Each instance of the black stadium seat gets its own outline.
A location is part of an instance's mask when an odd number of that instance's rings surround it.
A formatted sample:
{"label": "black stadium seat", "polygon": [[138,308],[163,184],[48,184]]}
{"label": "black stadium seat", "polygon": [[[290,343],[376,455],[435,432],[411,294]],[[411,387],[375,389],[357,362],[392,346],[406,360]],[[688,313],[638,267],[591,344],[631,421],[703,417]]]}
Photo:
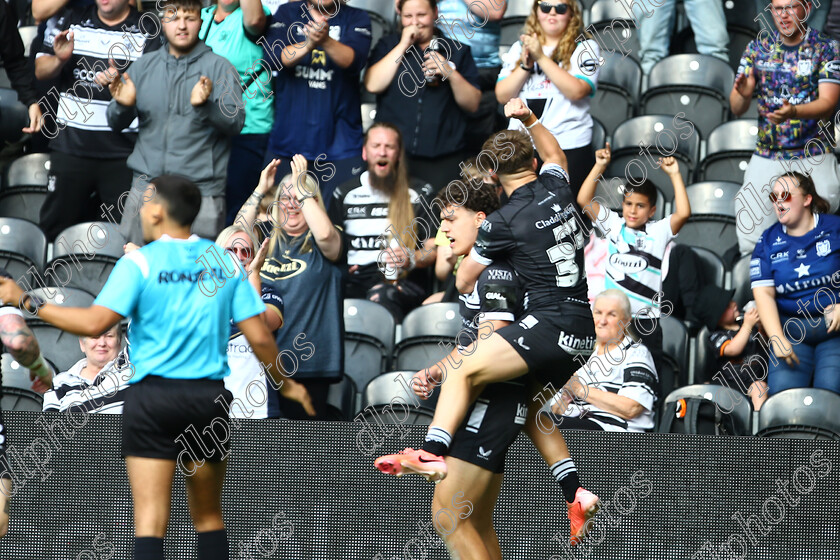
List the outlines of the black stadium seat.
{"label": "black stadium seat", "polygon": [[755,149],[758,133],[757,120],[738,119],[722,124],[713,130],[708,137],[706,144],[706,155],[698,167],[697,176],[698,181],[726,180],[741,183],[751,157]]}
{"label": "black stadium seat", "polygon": [[503,19],[501,20],[500,47],[501,54],[506,53],[513,44],[518,41],[520,36],[523,32],[524,23],[530,12],[533,4],[532,0],[512,0],[507,3],[507,7]]}
{"label": "black stadium seat", "polygon": [[591,25],[586,29],[594,30],[598,43],[603,46],[602,57],[608,52],[615,52],[622,55],[626,55],[636,60],[640,60],[640,47],[637,27],[621,3],[610,0],[597,0],[590,8],[590,18]]}
{"label": "black stadium seat", "polygon": [[592,139],[591,139],[593,154],[596,150],[604,148],[607,137],[607,132],[603,124],[598,119],[593,117]]}
{"label": "black stadium seat", "polygon": [[[36,318],[27,318],[27,324],[33,332],[39,342],[44,357],[54,364],[59,373],[65,371],[84,356],[79,346],[79,337],[54,327]],[[50,303],[67,307],[88,307],[93,304],[94,296],[82,290],[66,287],[62,288],[41,288],[32,290],[32,293]]]}
{"label": "black stadium seat", "polygon": [[2,401],[1,405],[3,410],[27,410],[41,412],[43,404],[43,399],[41,395],[31,390],[32,382],[29,377],[29,370],[25,368],[8,353],[2,353]]}
{"label": "black stadium seat", "polygon": [[369,381],[388,369],[394,341],[395,322],[393,317],[387,309],[377,303],[359,299],[345,299],[344,304],[345,335],[344,339],[345,361],[345,373],[353,380],[357,387],[365,387]]}
{"label": "black stadium seat", "polygon": [[40,273],[43,268],[47,245],[46,235],[34,224],[25,220],[14,218],[0,218],[0,268],[4,268],[16,281],[22,278],[27,285],[24,289],[33,288],[44,283]]}
{"label": "black stadium seat", "polygon": [[686,189],[691,206],[692,215],[697,214],[715,214],[735,218],[735,198],[741,184],[727,181],[708,181],[691,184]]}
{"label": "black stadium seat", "polygon": [[394,356],[394,368],[402,370],[411,370],[416,371],[432,365],[449,353],[455,345],[455,339],[462,326],[458,303],[436,303],[419,307],[407,314],[402,324],[402,337],[396,346]]}
{"label": "black stadium seat", "polygon": [[662,332],[663,357],[669,362],[666,367],[670,366],[670,371],[661,372],[660,381],[662,388],[662,394],[668,394],[675,388],[687,383],[688,374],[689,338],[688,331],[681,321],[669,316],[664,316],[659,319]]}
{"label": "black stadium seat", "polygon": [[608,53],[601,53],[605,61],[600,70],[596,92],[590,103],[590,113],[604,124],[608,134],[612,133],[619,125],[628,119],[632,118],[636,111],[642,74],[641,66],[634,59],[624,58],[618,53]]}
{"label": "black stadium seat", "polygon": [[738,304],[740,308],[749,301],[753,300],[750,277],[750,262],[753,256],[749,254],[741,257],[739,259],[732,268],[731,287],[735,289],[735,293],[733,298]]}
{"label": "black stadium seat", "polygon": [[640,113],[645,114],[672,114],[685,113],[685,118],[696,124],[699,132],[703,138],[707,137],[715,127],[726,121],[729,114],[729,104],[728,97],[734,81],[734,72],[726,63],[714,57],[696,54],[680,54],[670,56],[659,61],[650,71],[647,91],[643,92],[640,104]]}
{"label": "black stadium seat", "polygon": [[683,227],[675,241],[684,244],[707,249],[722,257],[737,244],[736,218],[718,215],[704,215],[700,214],[691,216],[688,221]]}
{"label": "black stadium seat", "polygon": [[40,224],[40,214],[41,208],[48,195],[49,165],[49,154],[39,154],[25,155],[12,162],[7,173],[7,179],[3,184],[3,188],[0,192],[0,217],[9,217],[25,219],[36,224]]}
{"label": "black stadium seat", "polygon": [[358,408],[357,396],[358,394],[355,384],[350,377],[344,374],[339,382],[331,384],[329,387],[327,401],[327,415],[329,420],[338,421],[351,421]]}
{"label": "black stadium seat", "polygon": [[27,107],[22,104],[18,99],[16,91],[6,88],[0,88],[0,145],[17,142],[23,135],[22,128],[28,126],[29,120]]}
{"label": "black stadium seat", "polygon": [[702,247],[692,246],[691,248],[697,255],[703,267],[702,271],[704,280],[724,289],[726,267],[722,258],[715,253]]}
{"label": "black stadium seat", "polygon": [[[93,294],[98,294],[104,285],[117,261],[124,254],[123,247],[126,241],[121,234],[116,225],[106,222],[88,222],[72,226],[59,233],[53,245],[53,259],[46,265],[47,269],[54,267],[59,260],[66,264],[72,273],[70,281],[67,286],[83,289]],[[57,275],[53,279],[53,283]]]}
{"label": "black stadium seat", "polygon": [[799,439],[840,441],[840,421],[837,416],[837,412],[840,408],[840,395],[828,390],[809,388],[798,388],[782,391],[768,398],[759,411],[757,435],[761,437],[779,437]]}

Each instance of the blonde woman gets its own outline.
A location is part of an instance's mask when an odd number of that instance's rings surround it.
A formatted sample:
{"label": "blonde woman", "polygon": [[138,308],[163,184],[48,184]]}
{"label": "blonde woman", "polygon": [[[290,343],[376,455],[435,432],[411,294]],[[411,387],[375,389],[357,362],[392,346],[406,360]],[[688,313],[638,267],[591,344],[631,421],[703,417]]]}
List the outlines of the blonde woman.
{"label": "blonde woman", "polygon": [[[523,98],[543,126],[554,135],[566,155],[570,184],[575,195],[595,162],[591,144],[593,122],[590,113],[590,98],[594,95],[597,85],[600,51],[597,43],[591,38],[577,44],[576,39],[584,34],[581,7],[575,0],[553,0],[549,2],[534,2],[520,38],[504,57],[503,65],[496,87],[497,100],[504,105],[513,98]],[[522,126],[519,120],[511,119],[509,128],[519,130]]]}
{"label": "blonde woman", "polygon": [[[282,180],[275,199],[269,207],[270,234],[267,247],[267,256],[261,270],[262,286],[270,286],[284,301],[284,327],[277,332],[276,340],[284,368],[308,389],[317,413],[316,419],[323,418],[329,384],[340,379],[343,371],[343,341],[342,268],[346,260],[342,237],[327,215],[317,181],[307,171],[307,160],[298,153],[291,160],[291,173]],[[279,160],[275,159],[270,162],[261,174],[260,183],[238,214],[236,222],[252,232],[257,214],[258,202],[273,185]],[[309,418],[298,404],[287,400],[281,400],[280,407],[284,418],[303,419]]]}

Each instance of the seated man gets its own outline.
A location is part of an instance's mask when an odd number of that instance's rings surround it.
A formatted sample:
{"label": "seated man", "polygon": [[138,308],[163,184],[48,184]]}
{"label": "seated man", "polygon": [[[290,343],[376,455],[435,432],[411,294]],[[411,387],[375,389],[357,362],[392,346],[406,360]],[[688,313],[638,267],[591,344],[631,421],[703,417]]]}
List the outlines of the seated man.
{"label": "seated man", "polygon": [[631,337],[627,331],[631,321],[630,303],[626,293],[617,289],[609,289],[596,296],[593,309],[596,337],[595,350],[585,365],[572,376],[558,395],[552,409],[556,415],[554,422],[563,429],[577,429],[642,432],[654,428],[653,414],[658,380],[651,355],[645,346]]}
{"label": "seated man", "polygon": [[85,356],[73,365],[70,369],[55,376],[52,389],[44,395],[43,411],[65,411],[69,409],[73,412],[102,413],[121,414],[127,382],[133,372],[124,353],[120,351],[122,339],[120,324],[117,323],[99,336],[79,337],[80,347]]}

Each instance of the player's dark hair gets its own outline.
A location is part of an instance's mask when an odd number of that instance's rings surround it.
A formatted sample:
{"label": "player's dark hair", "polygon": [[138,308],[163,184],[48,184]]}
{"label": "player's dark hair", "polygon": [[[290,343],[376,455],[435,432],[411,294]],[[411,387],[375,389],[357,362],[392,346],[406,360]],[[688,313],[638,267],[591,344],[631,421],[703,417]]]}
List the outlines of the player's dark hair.
{"label": "player's dark hair", "polygon": [[458,181],[451,182],[438,193],[435,200],[441,209],[447,206],[461,206],[474,212],[482,212],[488,215],[501,208],[496,186],[476,179],[464,182]]}
{"label": "player's dark hair", "polygon": [[486,140],[482,147],[482,153],[492,157],[496,166],[496,173],[500,175],[508,175],[523,171],[531,168],[534,157],[534,148],[530,137],[526,132],[518,130],[505,130],[494,133]]}
{"label": "player's dark hair", "polygon": [[625,184],[624,191],[625,196],[632,193],[639,194],[646,197],[651,207],[656,206],[657,200],[657,188],[650,180],[646,178],[642,180],[630,178]]}
{"label": "player's dark hair", "polygon": [[812,199],[810,210],[812,214],[820,213],[821,214],[826,214],[830,213],[830,204],[817,193],[813,180],[810,176],[797,172],[792,171],[783,174],[780,178],[788,177],[797,181],[797,185],[804,197],[810,195]]}
{"label": "player's dark hair", "polygon": [[185,177],[177,175],[162,175],[152,179],[150,183],[154,186],[156,199],[163,203],[170,218],[181,226],[191,226],[199,212],[202,200],[201,192],[195,183]]}

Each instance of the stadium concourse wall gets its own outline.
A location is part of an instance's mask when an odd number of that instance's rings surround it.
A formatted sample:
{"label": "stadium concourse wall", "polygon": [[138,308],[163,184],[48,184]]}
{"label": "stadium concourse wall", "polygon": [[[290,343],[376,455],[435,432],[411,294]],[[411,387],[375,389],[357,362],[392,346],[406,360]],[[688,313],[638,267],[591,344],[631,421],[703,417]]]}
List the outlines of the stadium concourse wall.
{"label": "stadium concourse wall", "polygon": [[[585,486],[600,495],[604,504],[590,542],[574,549],[567,548],[568,525],[562,492],[527,439],[521,436],[508,454],[507,471],[495,517],[505,559],[513,560],[610,559],[620,560],[717,559],[839,560],[840,554],[840,448],[836,442],[757,438],[570,432],[566,435]],[[429,506],[434,486],[417,477],[393,478],[374,471],[373,457],[420,443],[424,427],[403,426],[403,439],[359,423],[313,423],[267,420],[242,422],[232,435],[232,451],[225,487],[225,513],[232,558],[416,560],[449,558],[431,523],[449,526],[448,516],[466,516],[472,509],[464,497],[433,521]],[[0,558],[7,560],[102,560],[131,558],[133,538],[131,499],[119,446],[122,420],[117,416],[90,416],[81,427],[58,431],[56,422],[67,422],[67,417],[26,412],[5,412],[16,490],[11,501],[11,524],[8,536],[0,541]],[[176,475],[172,516],[166,542],[167,559],[193,559],[195,539],[186,507],[184,476]]]}

